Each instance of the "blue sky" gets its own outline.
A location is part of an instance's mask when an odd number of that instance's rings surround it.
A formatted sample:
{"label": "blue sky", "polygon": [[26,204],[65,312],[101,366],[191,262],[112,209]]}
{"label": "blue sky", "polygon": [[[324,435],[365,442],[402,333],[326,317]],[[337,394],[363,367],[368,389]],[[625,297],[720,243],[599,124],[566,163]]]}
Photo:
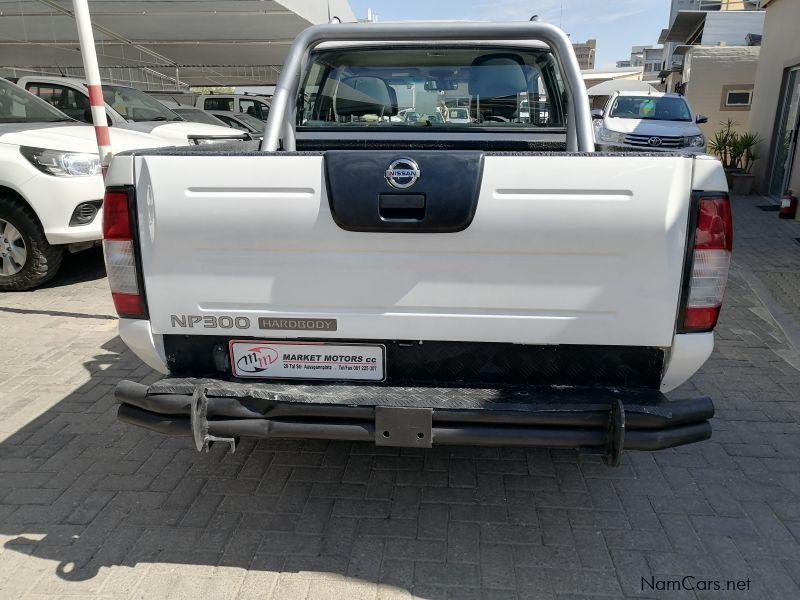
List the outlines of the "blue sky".
{"label": "blue sky", "polygon": [[597,67],[614,66],[616,61],[628,58],[631,45],[656,45],[660,31],[668,25],[670,0],[348,0],[357,17],[364,18],[369,7],[382,21],[440,19],[512,20],[525,20],[538,13],[542,19],[562,27],[577,42],[596,37],[598,44]]}

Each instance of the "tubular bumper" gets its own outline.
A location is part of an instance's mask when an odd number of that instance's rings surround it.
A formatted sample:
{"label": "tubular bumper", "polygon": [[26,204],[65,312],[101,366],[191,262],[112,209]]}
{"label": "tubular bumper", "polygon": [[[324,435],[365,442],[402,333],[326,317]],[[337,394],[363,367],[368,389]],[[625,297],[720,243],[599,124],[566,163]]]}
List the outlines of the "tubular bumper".
{"label": "tubular bumper", "polygon": [[167,435],[192,437],[198,450],[206,450],[213,441],[229,442],[233,451],[238,437],[271,438],[306,438],[373,442],[377,445],[416,447],[439,445],[506,445],[561,448],[595,448],[604,450],[608,464],[618,465],[623,450],[657,450],[705,440],[711,437],[710,419],[714,413],[713,402],[707,397],[670,401],[658,391],[563,388],[536,388],[529,386],[498,389],[453,388],[403,388],[382,386],[323,384],[294,385],[270,383],[246,384],[197,379],[166,379],[149,387],[129,381],[120,382],[115,391],[119,420]]}

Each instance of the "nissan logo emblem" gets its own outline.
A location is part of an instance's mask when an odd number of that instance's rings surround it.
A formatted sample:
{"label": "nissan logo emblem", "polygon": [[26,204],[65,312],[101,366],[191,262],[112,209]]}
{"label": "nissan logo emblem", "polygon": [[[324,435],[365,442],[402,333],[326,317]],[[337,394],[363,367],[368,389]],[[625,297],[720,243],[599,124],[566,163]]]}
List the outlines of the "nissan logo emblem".
{"label": "nissan logo emblem", "polygon": [[388,183],[393,187],[397,189],[406,189],[412,187],[417,181],[421,174],[418,164],[413,159],[402,157],[393,161],[386,170],[384,175]]}
{"label": "nissan logo emblem", "polygon": [[655,147],[663,145],[662,144],[662,139],[659,137],[652,137],[648,139],[648,144]]}

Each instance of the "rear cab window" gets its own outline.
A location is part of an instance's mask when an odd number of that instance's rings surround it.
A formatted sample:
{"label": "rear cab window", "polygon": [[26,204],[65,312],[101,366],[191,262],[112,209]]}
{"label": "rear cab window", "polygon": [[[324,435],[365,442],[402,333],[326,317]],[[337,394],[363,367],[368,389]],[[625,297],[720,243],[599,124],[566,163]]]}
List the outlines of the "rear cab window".
{"label": "rear cab window", "polygon": [[247,98],[239,98],[239,112],[240,112],[263,121],[267,121],[269,110],[269,106],[265,103],[258,100]]}
{"label": "rear cab window", "polygon": [[346,131],[373,130],[404,131],[464,131],[477,130],[504,131],[564,131],[566,119],[566,97],[564,84],[555,59],[547,48],[533,47],[459,46],[449,47],[376,47],[359,46],[354,48],[320,50],[314,53],[298,97],[297,131],[320,129]]}
{"label": "rear cab window", "polygon": [[206,111],[222,111],[233,112],[234,108],[234,102],[233,98],[205,98],[203,107]]}

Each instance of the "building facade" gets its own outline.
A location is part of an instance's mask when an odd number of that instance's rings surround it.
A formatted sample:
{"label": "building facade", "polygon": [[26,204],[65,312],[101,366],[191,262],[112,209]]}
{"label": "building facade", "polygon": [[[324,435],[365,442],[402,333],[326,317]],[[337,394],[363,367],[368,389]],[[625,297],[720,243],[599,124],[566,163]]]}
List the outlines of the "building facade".
{"label": "building facade", "polygon": [[660,84],[660,79],[659,75],[662,69],[664,60],[664,47],[650,47],[643,50],[642,64],[644,76],[643,74],[643,80],[655,84]]}
{"label": "building facade", "polygon": [[583,43],[572,43],[581,70],[594,69],[597,43],[595,39],[590,39]]}
{"label": "building facade", "polygon": [[798,136],[800,132],[800,34],[800,3],[796,0],[764,0],[766,15],[760,59],[756,76],[751,123],[751,130],[758,133],[763,140],[758,152],[760,159],[755,163],[756,186],[760,192],[778,198],[789,188],[797,195],[800,191],[800,153],[798,149]]}
{"label": "building facade", "polygon": [[699,125],[706,138],[710,138],[729,119],[736,123],[735,129],[741,132],[750,130],[751,107],[760,51],[760,47],[732,46],[691,46],[685,56],[683,75],[686,80],[682,91],[694,111],[708,117],[708,123]]}
{"label": "building facade", "polygon": [[695,112],[709,117],[709,122],[701,127],[708,138],[721,128],[721,124],[733,119],[739,132],[749,129],[751,105],[754,96],[755,76],[760,47],[752,45],[763,33],[765,12],[761,11],[725,10],[718,9],[711,11],[679,10],[659,40],[665,43],[664,69],[659,75],[666,91],[684,94]]}

